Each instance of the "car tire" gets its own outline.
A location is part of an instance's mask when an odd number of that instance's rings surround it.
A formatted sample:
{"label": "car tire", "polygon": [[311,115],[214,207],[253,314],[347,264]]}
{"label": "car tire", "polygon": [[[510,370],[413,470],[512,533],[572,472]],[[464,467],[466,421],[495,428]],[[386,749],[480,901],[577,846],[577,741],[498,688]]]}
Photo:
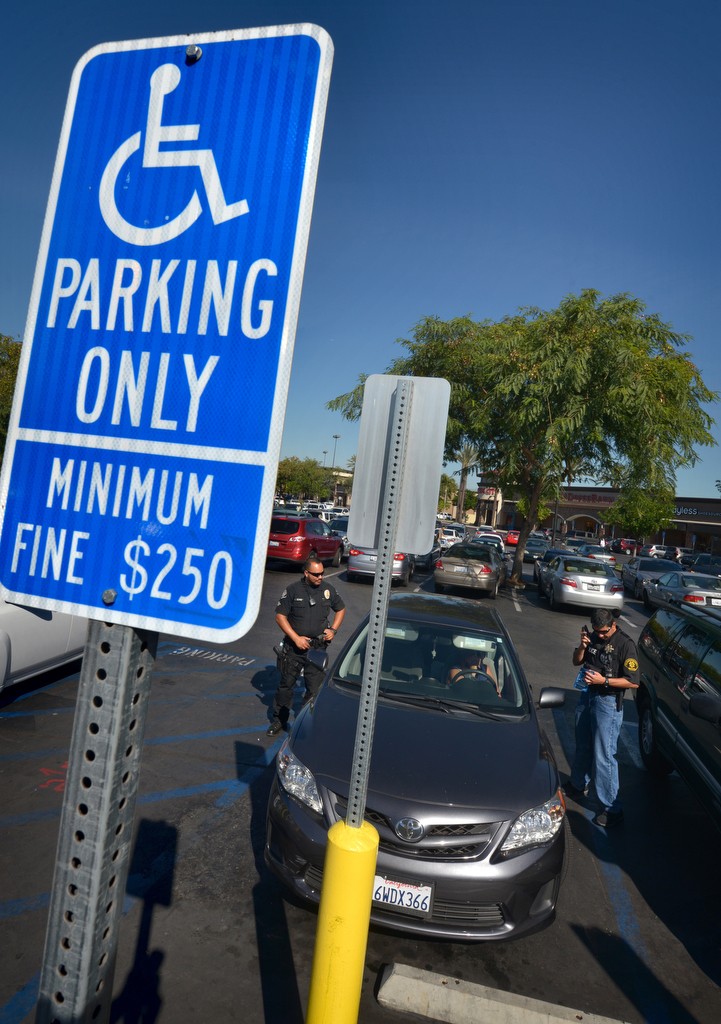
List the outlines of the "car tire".
{"label": "car tire", "polygon": [[438,583],[434,583],[434,588],[435,592],[440,594],[444,593],[445,589],[444,585]]}
{"label": "car tire", "polygon": [[331,563],[334,568],[339,566],[341,562],[341,546],[339,546],[335,552]]}
{"label": "car tire", "polygon": [[491,600],[496,600],[498,594],[499,584],[497,580],[492,592],[491,590],[488,595]]}
{"label": "car tire", "polygon": [[650,702],[647,696],[639,700],[638,711],[638,734],[640,755],[646,768],[652,773],[660,777],[666,776],[673,771],[673,766],[659,750],[655,738],[655,730]]}
{"label": "car tire", "polygon": [[642,599],[644,607],[649,611],[652,611],[652,606],[648,594],[647,590],[644,588],[643,590]]}
{"label": "car tire", "polygon": [[552,584],[548,592],[549,609],[553,611],[559,611],[559,604],[556,599],[554,593]]}
{"label": "car tire", "polygon": [[635,599],[640,600],[642,595],[640,590],[643,589],[639,587],[638,581],[636,581],[634,586],[633,595]]}

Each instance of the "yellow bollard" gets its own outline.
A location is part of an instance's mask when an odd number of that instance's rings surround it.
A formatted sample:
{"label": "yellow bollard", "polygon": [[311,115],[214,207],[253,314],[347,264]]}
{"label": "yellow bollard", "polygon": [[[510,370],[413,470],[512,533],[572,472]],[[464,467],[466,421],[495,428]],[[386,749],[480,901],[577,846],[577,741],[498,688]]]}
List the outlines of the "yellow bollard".
{"label": "yellow bollard", "polygon": [[375,827],[364,821],[360,828],[349,827],[344,820],[330,827],[326,852],[306,1024],[357,1024],[379,838]]}

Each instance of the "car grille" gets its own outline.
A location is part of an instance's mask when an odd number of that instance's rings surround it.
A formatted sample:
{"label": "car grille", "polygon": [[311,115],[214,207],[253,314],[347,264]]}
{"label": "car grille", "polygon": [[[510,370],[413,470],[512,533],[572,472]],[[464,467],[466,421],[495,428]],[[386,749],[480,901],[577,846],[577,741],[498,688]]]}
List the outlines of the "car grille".
{"label": "car grille", "polygon": [[[432,912],[428,920],[438,923],[462,926],[472,926],[496,929],[503,926],[505,919],[502,903],[474,904],[444,900],[437,897],[433,901]],[[320,894],[323,875],[321,868],[309,865],[304,873],[304,881],[312,889]],[[390,914],[394,913],[393,907],[375,908]]]}
{"label": "car grille", "polygon": [[[428,826],[423,839],[415,843],[405,842],[396,836],[393,825],[387,816],[367,807],[364,818],[379,831],[379,849],[387,853],[422,860],[468,860],[480,857],[494,837],[501,823],[438,823]],[[347,800],[335,794],[333,804],[336,820],[345,819],[347,811]]]}

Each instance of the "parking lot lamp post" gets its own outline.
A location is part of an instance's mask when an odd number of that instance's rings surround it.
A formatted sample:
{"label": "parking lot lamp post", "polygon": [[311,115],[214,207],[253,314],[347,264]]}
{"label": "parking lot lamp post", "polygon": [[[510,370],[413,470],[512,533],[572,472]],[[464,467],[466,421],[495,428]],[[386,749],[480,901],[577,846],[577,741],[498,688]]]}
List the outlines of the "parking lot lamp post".
{"label": "parking lot lamp post", "polygon": [[333,458],[332,465],[335,469],[336,461],[336,453],[337,441],[341,435],[335,434],[331,436],[333,436],[334,441]]}

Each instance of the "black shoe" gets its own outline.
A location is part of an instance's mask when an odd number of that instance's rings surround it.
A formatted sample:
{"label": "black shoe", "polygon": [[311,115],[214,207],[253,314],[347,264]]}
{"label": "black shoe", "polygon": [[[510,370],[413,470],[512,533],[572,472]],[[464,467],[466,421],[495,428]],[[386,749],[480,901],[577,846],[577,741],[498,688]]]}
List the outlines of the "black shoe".
{"label": "black shoe", "polygon": [[575,786],[569,779],[563,786],[563,790],[566,795],[572,799],[578,802],[584,799],[586,795],[584,790],[582,790]]}
{"label": "black shoe", "polygon": [[266,735],[270,736],[274,736],[281,732],[284,727],[282,722],[278,719],[274,719],[268,727],[266,731]]}
{"label": "black shoe", "polygon": [[623,811],[613,812],[606,810],[599,812],[592,821],[599,826],[605,828],[611,828],[622,823],[624,819]]}

